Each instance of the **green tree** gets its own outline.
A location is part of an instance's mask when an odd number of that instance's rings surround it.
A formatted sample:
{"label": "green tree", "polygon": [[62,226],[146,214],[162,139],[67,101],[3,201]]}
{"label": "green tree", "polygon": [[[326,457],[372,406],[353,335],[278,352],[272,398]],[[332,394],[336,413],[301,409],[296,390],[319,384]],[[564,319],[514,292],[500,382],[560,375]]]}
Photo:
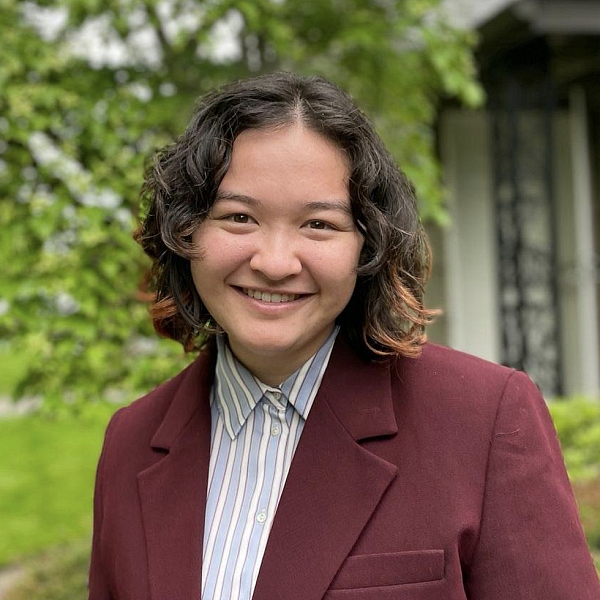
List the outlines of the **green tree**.
{"label": "green tree", "polygon": [[116,389],[125,396],[150,387],[179,369],[187,360],[176,344],[154,337],[147,313],[143,279],[148,263],[131,238],[145,156],[173,139],[185,126],[197,95],[227,80],[278,69],[324,75],[352,93],[374,122],[397,159],[416,185],[424,218],[443,220],[440,172],[434,149],[434,127],[439,100],[451,96],[468,105],[478,105],[483,95],[475,79],[471,34],[450,28],[436,0],[210,0],[47,0],[40,3],[0,0],[0,206],[0,334],[27,357],[28,369],[15,394],[40,394],[54,407],[104,398]]}

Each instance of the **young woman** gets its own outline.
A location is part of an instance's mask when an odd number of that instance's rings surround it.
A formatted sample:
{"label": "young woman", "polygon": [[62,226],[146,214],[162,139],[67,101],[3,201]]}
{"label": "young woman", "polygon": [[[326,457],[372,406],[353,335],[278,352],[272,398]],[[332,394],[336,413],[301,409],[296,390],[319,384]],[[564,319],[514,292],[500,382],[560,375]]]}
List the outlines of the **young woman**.
{"label": "young woman", "polygon": [[278,600],[392,600],[590,600],[600,598],[600,592],[556,438],[544,401],[527,375],[425,342],[424,328],[433,315],[422,306],[422,293],[429,266],[426,240],[417,215],[412,189],[359,109],[348,96],[324,79],[277,73],[234,83],[203,98],[180,140],[159,154],[143,188],[150,209],[137,238],[152,259],[156,298],[152,316],[157,330],[201,354],[186,370],[113,416],[107,431],[96,480],[93,545],[89,585],[91,600]]}

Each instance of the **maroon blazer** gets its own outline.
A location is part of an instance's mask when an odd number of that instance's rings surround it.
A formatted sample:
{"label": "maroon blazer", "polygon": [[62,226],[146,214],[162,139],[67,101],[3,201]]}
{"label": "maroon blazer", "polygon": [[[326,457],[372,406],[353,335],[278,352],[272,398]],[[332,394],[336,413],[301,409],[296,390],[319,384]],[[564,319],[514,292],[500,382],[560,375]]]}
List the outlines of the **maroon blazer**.
{"label": "maroon blazer", "polygon": [[[418,360],[402,358],[391,365],[365,363],[339,338],[294,456],[268,541],[253,598],[262,600],[600,600],[600,588],[583,535],[555,433],[543,400],[526,375],[429,343]],[[210,441],[209,395],[214,362],[204,354],[180,374],[114,415],[108,427],[97,473],[94,507],[94,532],[89,584],[90,600],[200,600],[202,546]]]}

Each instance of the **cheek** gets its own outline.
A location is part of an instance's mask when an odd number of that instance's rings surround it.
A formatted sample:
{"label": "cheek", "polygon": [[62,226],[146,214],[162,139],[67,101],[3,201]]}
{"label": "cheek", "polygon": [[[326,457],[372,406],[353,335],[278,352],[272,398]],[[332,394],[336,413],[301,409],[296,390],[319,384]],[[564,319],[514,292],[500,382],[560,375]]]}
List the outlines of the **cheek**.
{"label": "cheek", "polygon": [[205,269],[206,265],[202,260],[195,260],[190,262],[190,268],[193,282],[196,290],[204,302],[206,302],[204,287],[208,285],[209,277],[207,274]]}
{"label": "cheek", "polygon": [[321,281],[325,285],[333,292],[337,292],[340,302],[346,296],[351,295],[356,283],[359,256],[362,245],[357,243],[351,246],[347,245],[340,249],[333,249],[329,252],[322,254],[316,266],[317,276]]}
{"label": "cheek", "polygon": [[327,258],[328,263],[337,265],[337,269],[341,278],[345,278],[349,275],[355,276],[358,267],[360,255],[363,245],[363,241],[362,237],[357,237],[356,239],[348,240],[343,244],[336,248],[332,248],[331,252]]}
{"label": "cheek", "polygon": [[209,230],[204,233],[195,236],[194,241],[199,252],[200,258],[191,262],[192,275],[197,286],[202,284],[205,279],[213,279],[217,277],[224,277],[249,259],[249,248],[238,239],[234,239],[230,236],[224,236]]}

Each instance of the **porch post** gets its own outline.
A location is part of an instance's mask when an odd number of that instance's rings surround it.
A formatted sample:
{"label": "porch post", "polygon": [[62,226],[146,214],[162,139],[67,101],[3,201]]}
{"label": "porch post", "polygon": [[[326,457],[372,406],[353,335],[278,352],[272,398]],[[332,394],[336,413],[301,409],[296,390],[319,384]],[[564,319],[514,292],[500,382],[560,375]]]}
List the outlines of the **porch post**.
{"label": "porch post", "polygon": [[587,112],[585,92],[582,87],[573,87],[569,93],[571,151],[573,170],[573,200],[576,252],[576,276],[578,315],[577,323],[580,348],[580,378],[581,392],[591,397],[600,397],[600,360],[597,285],[597,279],[594,250],[592,174],[591,170]]}

